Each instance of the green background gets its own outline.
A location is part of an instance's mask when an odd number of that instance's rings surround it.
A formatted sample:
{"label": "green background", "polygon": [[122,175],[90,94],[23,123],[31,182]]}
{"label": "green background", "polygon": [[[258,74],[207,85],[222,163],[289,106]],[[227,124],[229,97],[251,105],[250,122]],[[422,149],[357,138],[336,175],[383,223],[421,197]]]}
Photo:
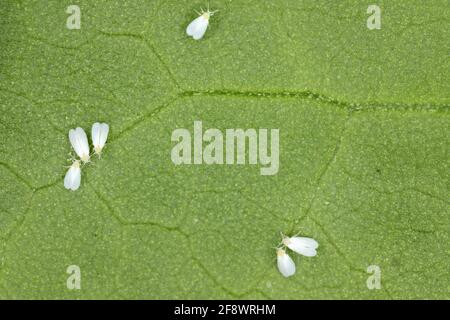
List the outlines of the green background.
{"label": "green background", "polygon": [[[450,88],[450,6],[447,0],[375,1],[382,9],[381,31],[366,28],[368,1],[265,1],[259,0],[211,1],[211,8],[219,10],[201,42],[185,36],[186,27],[206,1],[8,1],[0,3],[0,298],[243,298],[299,299],[304,298],[450,298],[449,124]],[[170,158],[172,131],[177,128],[192,129],[194,120],[203,120],[203,128],[280,128],[280,170],[276,176],[260,176],[258,166],[174,166]],[[68,130],[81,125],[88,133],[96,120],[110,123],[110,136],[101,159],[83,167],[80,190],[71,193],[62,186],[70,148]],[[311,237],[321,243],[316,258],[295,256],[297,274],[285,279],[277,272],[274,246],[280,242],[279,231]],[[65,9],[73,3],[81,7],[81,30],[67,30]],[[66,269],[70,265],[81,266],[81,290],[66,289]],[[368,265],[381,266],[382,290],[367,290]]]}

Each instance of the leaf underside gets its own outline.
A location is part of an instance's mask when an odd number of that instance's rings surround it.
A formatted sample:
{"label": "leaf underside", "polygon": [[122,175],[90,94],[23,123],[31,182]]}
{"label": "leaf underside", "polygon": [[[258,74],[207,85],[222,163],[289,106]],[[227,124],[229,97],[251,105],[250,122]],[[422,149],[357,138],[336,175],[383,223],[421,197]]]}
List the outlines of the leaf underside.
{"label": "leaf underside", "polygon": [[[196,41],[185,35],[185,28],[205,1],[90,1],[77,1],[81,9],[81,30],[66,29],[66,3],[59,1],[4,1],[1,9],[0,94],[0,298],[110,298],[191,299],[414,298],[450,299],[449,145],[450,29],[448,1],[377,1],[382,10],[381,30],[367,30],[367,1],[213,1],[211,9],[219,9],[202,40]],[[193,165],[175,167],[170,158],[172,130],[192,127],[195,120],[202,120],[204,128],[280,128],[280,170],[276,176],[260,176],[258,166]],[[88,132],[95,121],[110,123],[110,135],[102,156],[82,168],[82,185],[76,193],[65,190],[62,183],[71,150],[67,133],[78,125]],[[276,269],[274,246],[280,242],[279,231],[315,238],[320,244],[316,258],[293,256],[298,271],[292,278],[283,278]],[[78,265],[82,272],[81,290],[67,290],[67,266]],[[368,265],[378,265],[382,271],[381,290],[367,289]]]}

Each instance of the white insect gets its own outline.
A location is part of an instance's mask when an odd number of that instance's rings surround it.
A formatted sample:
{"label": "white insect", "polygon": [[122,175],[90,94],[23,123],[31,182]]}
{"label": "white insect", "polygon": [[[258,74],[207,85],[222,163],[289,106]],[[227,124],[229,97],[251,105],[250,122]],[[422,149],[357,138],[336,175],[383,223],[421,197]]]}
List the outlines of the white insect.
{"label": "white insect", "polygon": [[94,148],[94,152],[99,156],[100,156],[107,139],[109,131],[109,127],[108,124],[104,123],[98,123],[98,122],[93,124],[92,129],[92,141]]}
{"label": "white insect", "polygon": [[209,21],[210,17],[214,15],[216,11],[210,11],[208,7],[207,11],[203,11],[203,10],[199,13],[199,17],[198,17],[191,22],[188,26],[186,30],[187,35],[193,37],[193,39],[197,40],[201,39],[204,35],[209,24]]}
{"label": "white insect", "polygon": [[78,189],[80,185],[81,177],[81,173],[80,162],[79,160],[75,160],[70,167],[65,176],[64,181],[64,187],[67,189],[74,191]]}
{"label": "white insect", "polygon": [[305,237],[298,237],[296,236],[290,237],[282,235],[282,241],[283,245],[284,245],[293,251],[297,253],[305,256],[310,257],[316,256],[317,252],[316,251],[319,245],[314,239]]}
{"label": "white insect", "polygon": [[88,140],[85,132],[82,128],[78,127],[75,129],[71,129],[69,132],[69,139],[73,148],[74,149],[76,153],[84,163],[86,163],[90,161],[90,156]]}
{"label": "white insect", "polygon": [[288,254],[287,255],[284,249],[278,248],[277,251],[277,265],[278,269],[280,272],[284,277],[288,277],[294,275],[296,270],[296,267],[294,262]]}

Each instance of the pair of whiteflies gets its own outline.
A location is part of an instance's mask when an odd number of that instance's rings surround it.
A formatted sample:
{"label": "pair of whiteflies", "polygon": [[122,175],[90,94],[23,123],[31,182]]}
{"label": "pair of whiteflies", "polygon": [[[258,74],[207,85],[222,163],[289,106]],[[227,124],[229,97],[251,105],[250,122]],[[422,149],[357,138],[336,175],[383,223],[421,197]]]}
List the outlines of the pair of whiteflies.
{"label": "pair of whiteflies", "polygon": [[277,266],[279,271],[284,277],[288,277],[294,275],[296,271],[296,266],[294,262],[291,257],[287,254],[285,249],[286,247],[298,254],[308,257],[312,257],[317,255],[317,249],[319,245],[317,241],[311,238],[294,236],[290,237],[281,234],[282,238],[281,244],[276,248],[277,252]]}
{"label": "pair of whiteflies", "polygon": [[[90,162],[90,149],[86,133],[82,128],[78,127],[74,129],[69,130],[69,140],[75,152],[80,159],[73,159],[72,164],[66,174],[64,180],[64,188],[74,191],[79,188],[81,181],[81,163],[85,164]],[[109,130],[108,124],[104,123],[94,123],[92,127],[91,134],[92,142],[95,155],[96,154],[100,157],[108,136]]]}

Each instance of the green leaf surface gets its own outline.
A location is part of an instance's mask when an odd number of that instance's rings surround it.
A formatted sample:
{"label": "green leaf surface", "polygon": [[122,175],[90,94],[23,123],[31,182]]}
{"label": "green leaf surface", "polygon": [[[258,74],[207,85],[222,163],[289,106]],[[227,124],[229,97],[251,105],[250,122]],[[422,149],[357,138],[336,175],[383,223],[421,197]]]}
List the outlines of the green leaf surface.
{"label": "green leaf surface", "polygon": [[[1,4],[0,21],[0,240],[0,298],[63,298],[194,299],[411,298],[450,299],[449,123],[450,93],[450,7],[447,0],[377,1],[382,10],[382,29],[370,30],[366,27],[367,1],[259,1],[211,1],[211,9],[219,9],[203,39],[197,42],[185,35],[185,28],[205,1],[76,1],[81,9],[81,30],[66,29],[67,7],[73,3],[64,1],[5,1]],[[177,128],[192,129],[194,121],[201,120],[204,128],[280,128],[280,170],[276,176],[261,176],[257,165],[174,165],[171,160],[171,133]],[[103,156],[82,168],[82,185],[76,193],[64,189],[63,180],[71,147],[67,137],[69,129],[80,126],[88,132],[95,121],[109,122],[110,134]],[[276,268],[275,249],[281,232],[315,238],[320,244],[316,258],[296,256],[297,274],[284,279]],[[366,285],[369,265],[378,265],[382,271],[381,290],[369,290]],[[69,290],[66,285],[68,265],[80,266],[82,290]]]}

